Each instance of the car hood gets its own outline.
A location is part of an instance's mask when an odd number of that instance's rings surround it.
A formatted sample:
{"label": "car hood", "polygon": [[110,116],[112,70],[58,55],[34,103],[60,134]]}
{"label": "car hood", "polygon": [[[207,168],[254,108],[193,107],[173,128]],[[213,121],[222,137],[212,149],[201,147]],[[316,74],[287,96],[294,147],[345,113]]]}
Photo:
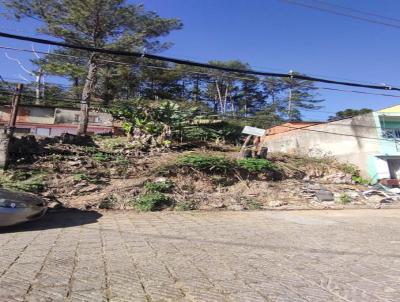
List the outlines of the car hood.
{"label": "car hood", "polygon": [[12,200],[18,202],[18,201],[22,201],[32,206],[45,206],[46,204],[44,200],[38,196],[30,193],[22,192],[17,192],[11,191],[4,189],[0,189],[0,199],[7,199]]}

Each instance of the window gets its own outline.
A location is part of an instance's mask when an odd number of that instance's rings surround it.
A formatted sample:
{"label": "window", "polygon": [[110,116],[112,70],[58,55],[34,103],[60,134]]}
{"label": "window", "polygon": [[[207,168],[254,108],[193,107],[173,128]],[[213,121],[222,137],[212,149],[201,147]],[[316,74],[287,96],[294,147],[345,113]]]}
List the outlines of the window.
{"label": "window", "polygon": [[89,123],[98,123],[99,121],[99,116],[91,115],[90,114],[88,119]]}
{"label": "window", "polygon": [[28,128],[17,128],[13,131],[15,132],[13,133],[20,134],[30,133],[30,130],[32,129]]}
{"label": "window", "polygon": [[[89,115],[88,120],[89,123],[99,123],[100,121],[100,120],[99,116],[93,115]],[[74,122],[79,123],[80,119],[80,115],[79,114],[75,114],[74,121]]]}
{"label": "window", "polygon": [[382,133],[384,138],[394,139],[396,140],[400,140],[400,128],[382,128]]}

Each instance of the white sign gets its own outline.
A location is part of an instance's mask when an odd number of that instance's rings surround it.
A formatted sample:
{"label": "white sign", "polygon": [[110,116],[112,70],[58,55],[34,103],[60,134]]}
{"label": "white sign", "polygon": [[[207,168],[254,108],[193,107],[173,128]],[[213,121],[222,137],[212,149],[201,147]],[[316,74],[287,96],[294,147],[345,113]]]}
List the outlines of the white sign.
{"label": "white sign", "polygon": [[243,134],[245,134],[257,136],[264,136],[266,131],[265,129],[257,128],[255,127],[245,126],[243,130],[242,131]]}

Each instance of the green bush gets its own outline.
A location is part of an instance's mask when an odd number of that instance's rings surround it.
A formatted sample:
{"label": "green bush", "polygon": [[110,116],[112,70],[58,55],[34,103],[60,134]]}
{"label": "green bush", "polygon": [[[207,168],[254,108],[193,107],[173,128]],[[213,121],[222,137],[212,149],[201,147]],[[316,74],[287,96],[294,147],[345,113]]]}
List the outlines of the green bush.
{"label": "green bush", "polygon": [[106,153],[102,152],[97,152],[92,155],[92,159],[98,161],[103,162],[108,161],[110,160],[110,156]]}
{"label": "green bush", "polygon": [[182,166],[187,166],[196,169],[209,172],[213,171],[220,172],[225,172],[230,167],[232,167],[232,163],[229,159],[222,157],[218,156],[202,155],[186,155],[178,160],[178,164]]}
{"label": "green bush", "polygon": [[167,181],[151,182],[145,184],[145,188],[150,192],[151,192],[170,193],[172,190],[174,186],[174,184],[172,181],[168,180]]}
{"label": "green bush", "polygon": [[0,175],[0,187],[14,191],[23,191],[28,192],[37,193],[43,190],[45,186],[45,180],[46,174],[43,172],[35,172],[16,171],[12,172],[6,172]]}
{"label": "green bush", "polygon": [[340,202],[343,204],[347,204],[351,203],[352,199],[348,194],[344,193],[345,194],[341,194],[340,197]]}
{"label": "green bush", "polygon": [[237,166],[242,169],[246,170],[249,172],[260,172],[267,171],[276,170],[276,168],[273,163],[265,159],[250,158],[246,158],[244,159],[240,159],[236,161]]}
{"label": "green bush", "polygon": [[189,211],[194,209],[194,207],[192,203],[188,202],[183,202],[176,204],[174,208],[175,210],[180,211]]}
{"label": "green bush", "polygon": [[370,180],[366,179],[362,178],[364,177],[353,175],[352,178],[353,181],[358,184],[366,185],[370,184]]}
{"label": "green bush", "polygon": [[245,208],[249,210],[257,210],[261,208],[261,204],[256,200],[248,200],[245,205]]}
{"label": "green bush", "polygon": [[162,209],[162,208],[170,206],[172,203],[172,199],[164,194],[159,192],[151,192],[153,193],[148,193],[144,195],[140,196],[135,200],[134,205],[135,208],[140,211],[154,211]]}

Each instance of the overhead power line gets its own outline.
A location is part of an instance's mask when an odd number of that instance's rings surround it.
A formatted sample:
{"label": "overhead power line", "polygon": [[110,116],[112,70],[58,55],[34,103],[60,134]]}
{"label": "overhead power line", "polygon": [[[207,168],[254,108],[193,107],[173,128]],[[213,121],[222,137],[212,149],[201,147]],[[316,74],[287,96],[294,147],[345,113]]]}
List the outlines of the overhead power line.
{"label": "overhead power line", "polygon": [[316,2],[321,4],[324,5],[330,6],[335,8],[342,9],[365,15],[376,17],[382,19],[384,19],[399,23],[400,23],[400,19],[386,16],[375,13],[357,9],[351,8],[344,6],[336,4],[333,4],[325,1],[319,0],[313,0],[313,2]]}
{"label": "overhead power line", "polygon": [[142,57],[155,60],[196,67],[205,68],[227,72],[231,72],[241,74],[245,74],[261,76],[288,78],[292,78],[302,80],[307,80],[317,82],[340,85],[381,90],[389,90],[400,91],[400,87],[393,87],[385,85],[369,85],[351,82],[340,81],[325,79],[298,74],[291,74],[266,72],[253,70],[246,70],[226,67],[186,60],[149,54],[136,52],[132,52],[91,47],[90,46],[78,45],[44,39],[18,35],[0,32],[0,37],[33,42],[41,44],[51,45],[99,53],[129,57],[134,57],[138,58]]}
{"label": "overhead power line", "polygon": [[[279,0],[288,4],[299,6],[311,9],[326,12],[333,14],[347,17],[367,22],[381,25],[399,29],[400,28],[400,24],[396,24],[383,21],[375,19],[372,19],[361,15],[357,15],[345,12],[343,10],[333,9],[326,7],[326,6],[337,7],[339,8],[340,6],[333,5],[325,3],[325,6],[315,5],[308,3],[301,2],[294,0]],[[356,12],[358,11],[356,10],[348,9],[349,10],[353,10],[351,11]],[[369,13],[367,14],[369,15],[373,15],[375,14]],[[395,21],[398,22],[400,21]]]}

